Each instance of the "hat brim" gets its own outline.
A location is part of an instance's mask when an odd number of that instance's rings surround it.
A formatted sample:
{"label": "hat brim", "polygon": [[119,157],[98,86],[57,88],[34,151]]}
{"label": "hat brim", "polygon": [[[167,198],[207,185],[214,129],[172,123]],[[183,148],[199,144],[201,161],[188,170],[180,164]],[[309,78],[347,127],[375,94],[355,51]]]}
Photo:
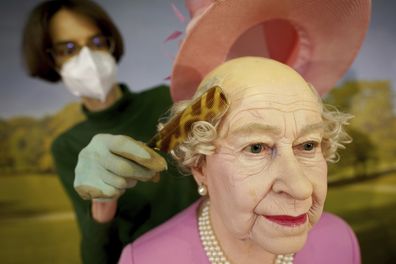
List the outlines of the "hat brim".
{"label": "hat brim", "polygon": [[191,98],[204,76],[217,66],[231,58],[246,56],[262,56],[278,60],[289,65],[294,68],[323,95],[332,88],[350,66],[360,47],[368,28],[371,6],[371,0],[234,0],[214,1],[194,22],[189,28],[176,56],[172,72],[171,83],[171,94],[174,101]]}

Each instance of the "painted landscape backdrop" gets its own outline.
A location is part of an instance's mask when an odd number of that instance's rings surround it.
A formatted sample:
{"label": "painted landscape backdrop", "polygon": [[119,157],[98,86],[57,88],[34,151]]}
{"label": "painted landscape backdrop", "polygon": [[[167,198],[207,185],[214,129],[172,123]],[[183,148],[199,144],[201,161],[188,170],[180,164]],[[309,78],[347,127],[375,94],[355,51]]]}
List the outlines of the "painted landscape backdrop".
{"label": "painted landscape backdrop", "polygon": [[[27,12],[40,1],[33,0],[1,1],[0,6],[1,18],[0,31],[4,37],[0,43],[0,79],[3,83],[0,88],[0,263],[79,263],[79,236],[71,205],[55,173],[52,159],[49,151],[52,140],[63,131],[84,118],[76,101],[61,85],[52,85],[27,77],[20,62],[19,45],[22,26]],[[334,89],[324,98],[327,103],[337,106],[340,110],[355,115],[348,129],[354,140],[341,153],[341,162],[329,165],[329,188],[326,210],[340,215],[352,226],[358,236],[361,248],[363,263],[396,263],[396,144],[396,45],[396,15],[396,1],[374,0],[372,22],[364,44],[351,69]],[[106,8],[119,26],[126,40],[127,53],[120,66],[120,79],[137,91],[162,82],[171,70],[171,62],[165,54],[174,52],[175,47],[163,45],[163,41],[174,29],[183,30],[183,26],[172,13],[170,4],[174,3],[185,13],[182,0],[173,1],[155,0],[146,1],[142,0],[97,1]]]}

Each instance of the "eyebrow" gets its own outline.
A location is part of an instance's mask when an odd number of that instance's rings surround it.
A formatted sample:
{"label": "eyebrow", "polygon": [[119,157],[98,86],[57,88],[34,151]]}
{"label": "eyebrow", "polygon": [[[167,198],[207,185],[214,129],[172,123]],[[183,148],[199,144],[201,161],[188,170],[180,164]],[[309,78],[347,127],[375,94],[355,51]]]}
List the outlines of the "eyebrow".
{"label": "eyebrow", "polygon": [[317,122],[319,123],[310,124],[304,127],[299,131],[298,135],[301,136],[306,134],[311,133],[315,131],[324,129],[325,125],[324,122]]}
{"label": "eyebrow", "polygon": [[[53,42],[53,46],[57,46],[64,45],[68,43],[76,43],[75,41],[71,40],[60,40],[62,41],[58,41],[54,43]],[[103,33],[99,32],[94,34],[90,36],[89,36],[88,40],[90,40],[94,38],[94,37],[103,36],[104,36]]]}
{"label": "eyebrow", "polygon": [[240,134],[249,134],[253,132],[259,132],[268,133],[272,134],[277,135],[281,134],[281,129],[277,127],[266,124],[256,123],[251,123],[245,126],[239,127],[231,130],[231,133]]}

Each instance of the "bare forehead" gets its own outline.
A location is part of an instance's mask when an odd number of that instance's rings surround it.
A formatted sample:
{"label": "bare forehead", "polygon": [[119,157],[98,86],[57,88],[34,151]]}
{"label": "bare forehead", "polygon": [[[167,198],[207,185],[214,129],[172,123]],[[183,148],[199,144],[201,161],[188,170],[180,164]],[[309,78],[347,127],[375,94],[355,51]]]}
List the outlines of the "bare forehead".
{"label": "bare forehead", "polygon": [[256,84],[251,86],[244,84],[234,85],[232,89],[227,89],[227,97],[231,104],[231,109],[242,108],[268,108],[285,112],[295,111],[301,109],[318,111],[320,108],[320,103],[318,97],[311,89],[308,84],[304,83],[303,85],[286,85],[288,86],[264,84],[260,85]]}
{"label": "bare forehead", "polygon": [[58,42],[74,40],[73,41],[85,40],[101,32],[97,26],[94,21],[87,17],[83,15],[79,14],[74,11],[64,8],[56,13],[52,18],[50,22],[50,31],[53,42]]}
{"label": "bare forehead", "polygon": [[319,102],[319,98],[311,87],[295,70],[288,66],[273,60],[254,57],[244,57],[231,60],[218,67],[207,76],[203,82],[204,85],[209,85],[213,82],[221,86],[228,99],[231,104],[231,109],[234,106],[243,104],[247,105],[250,104],[254,107],[274,107],[283,111],[292,111],[299,108],[312,107],[317,109]]}
{"label": "bare forehead", "polygon": [[309,100],[315,96],[308,83],[292,68],[279,62],[268,59],[252,57],[245,57],[230,61],[217,68],[205,78],[204,83],[210,83],[214,81],[222,87],[227,96],[230,101],[252,96],[259,96],[270,101],[275,101],[280,99],[291,101],[295,98],[301,99],[305,98]]}

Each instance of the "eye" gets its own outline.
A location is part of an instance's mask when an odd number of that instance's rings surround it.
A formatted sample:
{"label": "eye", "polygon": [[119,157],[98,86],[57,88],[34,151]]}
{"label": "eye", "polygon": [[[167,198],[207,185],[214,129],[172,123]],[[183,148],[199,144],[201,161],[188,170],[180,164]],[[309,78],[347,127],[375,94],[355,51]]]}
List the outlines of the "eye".
{"label": "eye", "polygon": [[270,147],[267,145],[263,143],[254,143],[244,148],[243,150],[250,153],[255,154],[259,154],[263,152],[270,152],[272,151]]}
{"label": "eye", "polygon": [[70,56],[76,54],[78,49],[76,44],[73,42],[68,42],[60,44],[59,44],[55,46],[53,50],[54,50],[56,56],[60,56],[61,57],[66,56]]}
{"label": "eye", "polygon": [[92,46],[98,47],[102,47],[105,46],[105,42],[103,37],[100,36],[96,36],[92,38],[91,41]]}
{"label": "eye", "polygon": [[89,43],[88,45],[91,49],[106,50],[110,50],[111,45],[111,41],[110,38],[105,37],[101,35],[99,35],[91,38]]}
{"label": "eye", "polygon": [[251,153],[255,153],[256,154],[261,153],[262,149],[263,149],[263,145],[261,144],[254,144],[250,146],[250,151]]}
{"label": "eye", "polygon": [[305,142],[299,145],[299,148],[304,151],[311,152],[316,149],[319,144],[318,142],[312,141],[307,141],[309,142]]}
{"label": "eye", "polygon": [[64,47],[65,51],[69,53],[69,54],[75,52],[76,48],[77,50],[77,46],[76,44],[72,42],[67,42],[69,43],[66,43]]}

